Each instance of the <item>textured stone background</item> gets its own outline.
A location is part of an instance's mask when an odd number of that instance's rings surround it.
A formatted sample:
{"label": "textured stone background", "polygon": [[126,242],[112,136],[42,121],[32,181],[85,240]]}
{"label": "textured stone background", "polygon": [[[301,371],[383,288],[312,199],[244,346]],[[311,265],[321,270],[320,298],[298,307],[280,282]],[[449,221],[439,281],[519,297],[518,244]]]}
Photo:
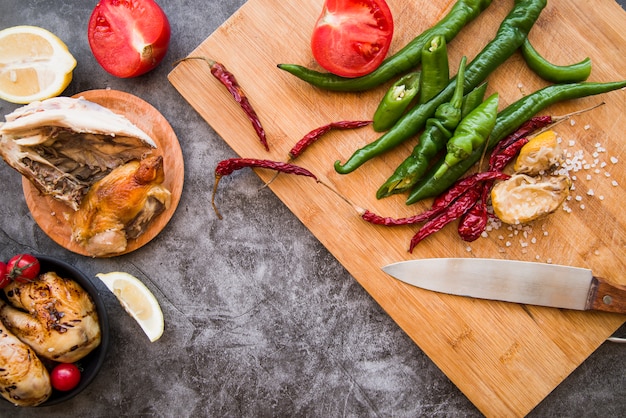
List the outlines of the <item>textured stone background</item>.
{"label": "textured stone background", "polygon": [[[249,170],[240,171],[220,199],[225,218],[219,222],[210,208],[212,171],[218,161],[235,155],[165,79],[174,61],[187,55],[243,4],[243,0],[213,0],[201,2],[189,0],[159,1],[172,24],[172,41],[166,59],[157,70],[136,79],[116,79],[102,70],[92,57],[86,37],[86,25],[96,0],[0,0],[0,29],[23,23],[47,28],[64,40],[79,62],[66,95],[106,87],[130,92],[153,104],[169,121],[179,137],[185,160],[185,186],[179,208],[165,230],[148,245],[131,254],[111,259],[90,259],[70,253],[52,242],[35,224],[25,204],[19,175],[5,164],[0,164],[0,260],[25,251],[62,257],[90,275],[119,269],[140,277],[160,300],[166,323],[164,337],[151,344],[110,293],[97,283],[105,298],[113,334],[109,353],[99,377],[78,397],[60,406],[19,410],[0,400],[0,417],[55,417],[78,416],[100,417],[305,416],[346,417],[379,416],[412,417],[421,416],[476,417],[481,415],[474,406],[397,326],[269,189],[258,190],[262,182]],[[559,416],[619,416],[626,408],[624,362],[624,345],[605,343],[529,415],[534,417]],[[17,107],[0,100],[0,114],[5,115]]]}

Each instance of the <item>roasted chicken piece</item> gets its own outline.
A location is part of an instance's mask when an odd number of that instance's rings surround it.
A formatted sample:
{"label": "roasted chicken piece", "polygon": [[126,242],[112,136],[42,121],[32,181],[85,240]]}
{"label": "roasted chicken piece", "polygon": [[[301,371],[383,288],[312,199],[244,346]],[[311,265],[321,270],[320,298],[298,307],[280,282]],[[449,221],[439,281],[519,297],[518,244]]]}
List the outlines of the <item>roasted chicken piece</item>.
{"label": "roasted chicken piece", "polygon": [[72,220],[72,239],[84,248],[91,256],[103,256],[123,252],[126,248],[128,239],[135,239],[144,232],[146,227],[153,218],[170,206],[171,194],[162,184],[164,180],[163,160],[161,156],[154,156],[138,161],[132,161],[115,169],[108,175],[94,184],[84,198],[79,208],[75,213]]}
{"label": "roasted chicken piece", "polygon": [[81,98],[55,97],[19,108],[5,117],[6,122],[0,124],[0,154],[5,161],[33,183],[41,193],[52,196],[76,210],[91,184],[108,174],[111,170],[131,160],[143,158],[156,148],[156,144],[148,135],[125,118],[104,107]]}
{"label": "roasted chicken piece", "polygon": [[10,331],[22,341],[30,346],[40,357],[59,362],[73,363],[87,355],[100,344],[101,334],[97,311],[89,294],[75,281],[62,278],[54,272],[47,272],[40,275],[39,279],[27,283],[11,282],[4,290],[9,303],[0,300],[0,319]]}
{"label": "roasted chicken piece", "polygon": [[0,393],[5,399],[18,406],[36,406],[46,401],[51,394],[52,390],[48,371],[32,349],[13,334],[0,321]]}

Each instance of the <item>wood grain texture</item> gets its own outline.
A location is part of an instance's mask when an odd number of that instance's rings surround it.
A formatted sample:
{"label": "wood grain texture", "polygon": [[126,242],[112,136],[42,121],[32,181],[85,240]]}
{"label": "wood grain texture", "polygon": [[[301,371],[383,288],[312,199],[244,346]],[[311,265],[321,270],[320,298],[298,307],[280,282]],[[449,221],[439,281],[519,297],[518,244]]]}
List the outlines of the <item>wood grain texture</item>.
{"label": "wood grain texture", "polygon": [[[626,220],[620,215],[626,199],[622,186],[626,181],[622,126],[626,121],[626,92],[619,91],[551,106],[543,114],[561,115],[605,101],[605,105],[556,128],[569,152],[581,152],[591,165],[599,143],[607,152],[599,153],[597,166],[576,174],[574,197],[568,204],[572,213],[562,210],[521,230],[503,227],[470,244],[459,239],[454,224],[419,244],[411,254],[406,251],[416,227],[380,227],[363,223],[352,206],[311,179],[281,175],[270,186],[275,193],[403,329],[486,416],[523,416],[529,412],[626,320],[624,316],[591,312],[578,312],[469,299],[437,294],[407,286],[384,274],[379,268],[392,262],[423,257],[487,257],[549,262],[589,268],[609,281],[624,285],[626,278],[617,272],[626,271]],[[332,121],[370,118],[389,84],[365,93],[333,93],[316,89],[275,67],[279,63],[296,63],[316,68],[309,47],[310,33],[323,4],[321,0],[286,2],[274,0],[250,0],[189,55],[204,55],[221,62],[234,73],[258,113],[268,135],[270,153],[264,151],[242,111],[219,82],[211,76],[205,62],[194,60],[181,63],[170,74],[168,79],[239,156],[285,160],[290,147],[312,129]],[[626,14],[613,0],[595,1],[551,1],[528,36],[537,50],[553,63],[568,64],[590,56],[594,64],[590,81],[613,81],[626,79],[626,56],[620,52],[626,47]],[[377,201],[374,193],[415,145],[415,139],[366,164],[349,175],[337,175],[332,167],[335,160],[346,160],[354,151],[379,137],[370,127],[329,133],[311,147],[296,161],[357,205],[385,216],[404,217],[423,211],[430,201],[406,207],[404,194]],[[454,3],[449,1],[388,1],[396,26],[392,52],[438,21]],[[496,1],[449,44],[450,68],[456,68],[463,54],[471,60],[492,37],[514,2]],[[520,54],[515,54],[489,77],[489,93],[500,92],[500,109],[546,84],[528,69]],[[235,174],[223,182],[218,193],[228,193],[227,181],[237,181]],[[262,180],[270,180],[274,172],[257,170]],[[620,160],[616,165],[609,161],[611,155]]]}
{"label": "wood grain texture", "polygon": [[[162,155],[163,159],[165,178],[163,185],[171,192],[171,202],[169,207],[152,221],[144,233],[136,239],[129,240],[126,250],[122,252],[105,256],[110,257],[128,253],[136,250],[149,242],[162,231],[173,215],[178,205],[182,192],[184,180],[184,162],[179,142],[169,122],[151,105],[138,97],[121,91],[104,89],[87,91],[76,95],[108,108],[113,111],[124,116],[150,136],[158,146],[153,152],[153,155]],[[71,240],[71,226],[69,220],[74,212],[69,207],[49,196],[43,195],[27,179],[23,178],[22,184],[26,202],[33,217],[42,230],[54,241],[65,248],[78,254],[89,256],[88,252],[81,246]]]}

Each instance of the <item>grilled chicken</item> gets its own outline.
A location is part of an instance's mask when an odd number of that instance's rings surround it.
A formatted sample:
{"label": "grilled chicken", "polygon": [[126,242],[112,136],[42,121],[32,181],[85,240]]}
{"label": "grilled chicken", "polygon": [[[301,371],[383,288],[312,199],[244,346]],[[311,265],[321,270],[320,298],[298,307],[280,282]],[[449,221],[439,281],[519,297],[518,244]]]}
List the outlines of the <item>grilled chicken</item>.
{"label": "grilled chicken", "polygon": [[52,196],[76,210],[89,187],[96,181],[104,177],[113,169],[129,161],[147,156],[157,145],[148,135],[125,118],[104,107],[81,98],[55,97],[19,108],[5,117],[5,122],[0,124],[0,154],[5,161],[33,183],[41,193]]}
{"label": "grilled chicken", "polygon": [[91,256],[103,256],[121,252],[126,249],[128,239],[136,238],[143,233],[146,227],[153,218],[170,206],[171,192],[161,185],[164,180],[164,174],[162,157],[156,156],[137,161],[132,161],[116,169],[92,186],[72,220],[72,239],[84,248]]}
{"label": "grilled chicken", "polygon": [[40,357],[60,362],[73,363],[87,355],[100,344],[101,335],[97,312],[89,294],[75,281],[62,278],[52,271],[40,275],[40,279],[27,283],[13,282],[4,288],[9,304],[0,299],[0,319],[9,330],[22,341],[30,346]]}
{"label": "grilled chicken", "polygon": [[14,335],[0,321],[0,393],[5,399],[18,406],[36,406],[46,401],[52,393],[49,374],[47,370],[33,350]]}

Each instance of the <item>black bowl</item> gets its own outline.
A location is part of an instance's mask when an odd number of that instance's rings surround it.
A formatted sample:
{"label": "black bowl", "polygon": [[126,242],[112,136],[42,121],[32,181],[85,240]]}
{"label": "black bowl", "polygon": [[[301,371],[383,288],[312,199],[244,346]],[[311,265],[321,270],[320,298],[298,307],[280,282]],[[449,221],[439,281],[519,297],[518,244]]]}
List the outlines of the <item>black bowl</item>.
{"label": "black bowl", "polygon": [[[98,315],[101,333],[101,340],[100,345],[93,350],[86,356],[76,363],[81,370],[81,379],[77,387],[69,391],[64,392],[53,389],[52,394],[48,400],[37,407],[41,407],[55,405],[73,398],[81,392],[91,383],[98,373],[104,361],[108,347],[110,335],[108,318],[103,300],[90,278],[73,266],[63,261],[52,257],[40,255],[35,255],[41,266],[40,273],[51,272],[56,272],[61,278],[71,279],[78,283],[85,291],[89,293],[95,305]],[[43,358],[44,364],[48,364]]]}

